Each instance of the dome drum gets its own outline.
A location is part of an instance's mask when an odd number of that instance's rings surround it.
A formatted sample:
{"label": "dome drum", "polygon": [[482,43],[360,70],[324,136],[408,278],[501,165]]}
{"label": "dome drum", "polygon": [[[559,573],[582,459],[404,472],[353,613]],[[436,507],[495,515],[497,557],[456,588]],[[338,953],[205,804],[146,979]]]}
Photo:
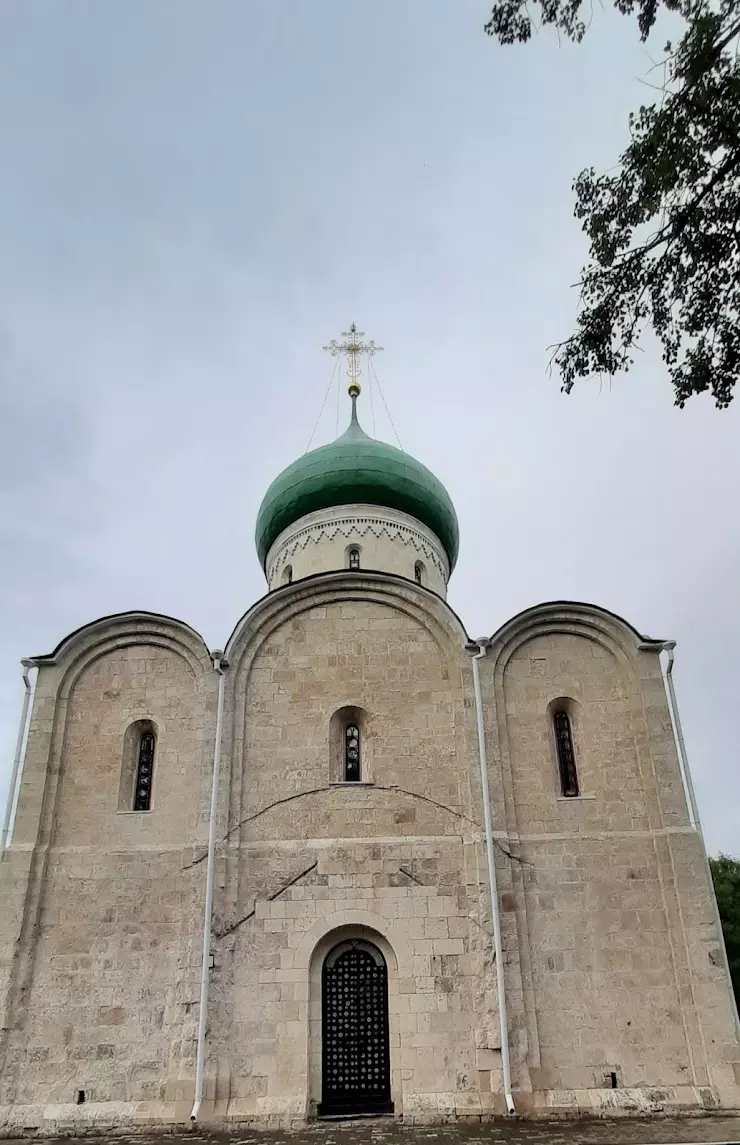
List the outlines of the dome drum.
{"label": "dome drum", "polygon": [[[265,563],[266,575],[270,589],[320,573],[356,566],[361,570],[390,572],[413,581],[445,598],[450,569],[447,555],[439,539],[416,519],[392,509],[365,504],[334,507],[308,514],[283,531],[270,548]],[[352,552],[357,554],[353,561],[349,558]]]}

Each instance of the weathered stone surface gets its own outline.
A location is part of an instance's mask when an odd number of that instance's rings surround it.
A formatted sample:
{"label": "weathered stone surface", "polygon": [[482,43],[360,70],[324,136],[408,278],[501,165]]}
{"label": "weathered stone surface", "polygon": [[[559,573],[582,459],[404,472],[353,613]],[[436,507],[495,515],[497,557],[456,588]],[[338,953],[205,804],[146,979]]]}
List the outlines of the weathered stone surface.
{"label": "weathered stone surface", "polygon": [[[267,596],[246,616],[229,642],[219,812],[204,1118],[213,1125],[296,1126],[314,1115],[321,1097],[322,965],[331,948],[348,937],[370,940],[388,964],[392,1096],[396,1113],[408,1124],[495,1116],[505,1111],[470,658],[460,623],[442,600],[383,574],[325,574]],[[525,614],[500,630],[481,664],[514,1094],[518,1110],[526,1116],[661,1112],[737,1106],[740,1056],[701,842],[689,824],[656,651],[608,612],[559,604]],[[0,1123],[4,1132],[185,1124],[193,1097],[207,839],[217,684],[207,651],[191,629],[163,617],[113,617],[74,634],[40,670],[13,844],[0,865],[0,998],[4,1003],[0,1048]],[[157,733],[151,812],[119,811],[124,734],[138,720],[152,721]],[[572,714],[581,795],[561,798],[551,730],[552,703],[564,697]],[[343,783],[333,718],[347,708],[361,727],[361,783]]]}

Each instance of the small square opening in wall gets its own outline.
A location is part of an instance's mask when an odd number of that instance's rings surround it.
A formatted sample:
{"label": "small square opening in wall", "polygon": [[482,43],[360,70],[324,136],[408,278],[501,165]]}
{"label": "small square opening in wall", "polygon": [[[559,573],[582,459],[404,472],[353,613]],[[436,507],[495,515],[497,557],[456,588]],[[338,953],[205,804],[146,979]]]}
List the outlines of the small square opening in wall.
{"label": "small square opening in wall", "polygon": [[75,1097],[75,1104],[79,1105],[85,1103],[86,1097],[86,1091],[83,1089],[77,1089]]}
{"label": "small square opening in wall", "polygon": [[618,1088],[618,1081],[617,1074],[615,1071],[611,1071],[606,1074],[606,1081],[607,1087],[614,1089]]}

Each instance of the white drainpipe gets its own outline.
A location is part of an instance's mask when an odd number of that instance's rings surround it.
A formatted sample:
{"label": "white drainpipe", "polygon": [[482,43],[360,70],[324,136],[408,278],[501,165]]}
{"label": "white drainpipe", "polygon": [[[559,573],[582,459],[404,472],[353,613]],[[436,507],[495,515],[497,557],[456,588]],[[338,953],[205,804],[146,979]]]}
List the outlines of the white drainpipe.
{"label": "white drainpipe", "polygon": [[[690,826],[701,834],[698,822],[698,813],[688,765],[686,750],[678,712],[677,704],[672,674],[676,641],[668,641],[663,644],[661,651],[668,652],[668,660],[663,676],[668,700],[669,712],[676,745],[679,767],[687,808]],[[661,659],[661,670],[664,664]]]}
{"label": "white drainpipe", "polygon": [[211,936],[215,863],[216,825],[224,701],[225,671],[229,665],[221,650],[211,652],[214,668],[219,677],[209,828],[201,972],[199,1018],[197,1042],[195,1093],[193,1107],[190,1116],[191,1121],[196,1122],[201,1107],[203,1095],[205,1066]]}
{"label": "white drainpipe", "polygon": [[7,800],[2,829],[0,836],[0,859],[4,853],[6,846],[15,799],[24,743],[31,690],[29,675],[31,669],[36,666],[34,660],[24,658],[21,662],[23,670],[22,675],[24,687],[24,692],[20,722],[14,757],[10,777]]}
{"label": "white drainpipe", "polygon": [[[668,701],[669,711],[675,739],[680,771],[685,795],[690,825],[698,834],[702,853],[704,858],[709,885],[718,937],[728,984],[730,999],[738,1037],[740,1037],[740,1017],[733,987],[720,916],[696,801],[682,729],[672,675],[676,642],[668,641],[663,644],[661,651],[669,654],[663,675]],[[664,665],[661,659],[661,670]]]}
{"label": "white drainpipe", "polygon": [[472,660],[483,806],[488,878],[492,916],[498,1004],[499,1012],[503,1087],[508,1114],[516,1113],[512,1094],[504,972],[499,903],[496,877],[493,836],[491,822],[487,755],[484,724],[483,708],[478,661],[486,656],[489,639],[481,638],[466,647],[469,652],[478,649]]}

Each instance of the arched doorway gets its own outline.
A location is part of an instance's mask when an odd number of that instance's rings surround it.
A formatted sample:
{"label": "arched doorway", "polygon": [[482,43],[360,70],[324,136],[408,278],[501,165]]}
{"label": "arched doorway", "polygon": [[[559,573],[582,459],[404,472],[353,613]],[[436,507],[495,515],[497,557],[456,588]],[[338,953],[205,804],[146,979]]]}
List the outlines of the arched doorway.
{"label": "arched doorway", "polygon": [[322,1100],[318,1110],[319,1116],[389,1113],[393,1111],[391,1096],[388,1012],[388,979],[386,963],[381,951],[372,943],[359,939],[351,939],[340,943],[328,953],[322,968]]}

